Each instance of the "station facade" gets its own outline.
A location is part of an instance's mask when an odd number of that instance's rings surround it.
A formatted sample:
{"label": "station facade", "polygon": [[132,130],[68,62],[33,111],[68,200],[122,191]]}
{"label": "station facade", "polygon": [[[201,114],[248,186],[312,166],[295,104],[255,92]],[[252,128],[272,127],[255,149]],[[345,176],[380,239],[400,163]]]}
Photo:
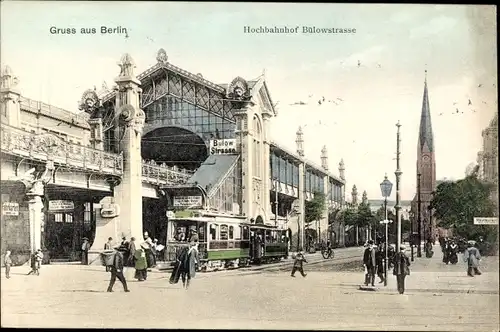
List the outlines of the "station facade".
{"label": "station facade", "polygon": [[219,239],[237,235],[242,230],[232,230],[226,226],[235,221],[266,225],[287,230],[290,249],[295,250],[306,245],[305,202],[319,192],[325,195],[326,207],[322,218],[309,226],[322,240],[330,237],[338,247],[344,244],[344,225],[328,216],[343,208],[345,200],[345,179],[343,162],[339,162],[339,176],[330,173],[326,147],[322,151],[320,166],[304,158],[302,129],[297,130],[296,151],[292,152],[272,141],[269,123],[277,115],[264,76],[252,81],[237,77],[228,84],[216,84],[171,64],[165,51],[160,49],[155,65],[136,76],[133,58],[126,53],[121,59],[119,74],[112,89],[84,91],[79,107],[80,113],[71,112],[24,97],[17,88],[18,80],[8,66],[2,73],[1,99],[2,153],[1,199],[2,203],[2,252],[9,248],[19,260],[24,260],[31,251],[42,247],[53,259],[78,260],[83,237],[89,238],[91,245],[90,254],[98,254],[109,236],[116,240],[133,237],[142,242],[144,231],[164,244],[166,239],[186,230],[181,223],[183,216],[216,221],[214,228],[204,235]]}

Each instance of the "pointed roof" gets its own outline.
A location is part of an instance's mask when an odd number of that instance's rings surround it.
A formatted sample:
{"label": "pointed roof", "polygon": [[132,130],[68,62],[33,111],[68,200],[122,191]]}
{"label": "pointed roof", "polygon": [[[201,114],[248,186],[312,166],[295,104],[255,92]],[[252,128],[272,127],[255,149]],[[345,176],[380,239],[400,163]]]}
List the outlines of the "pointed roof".
{"label": "pointed roof", "polygon": [[421,151],[426,144],[430,152],[434,152],[434,144],[432,127],[430,110],[428,93],[427,82],[427,70],[425,70],[425,77],[424,88],[423,101],[421,115],[419,135],[419,147]]}

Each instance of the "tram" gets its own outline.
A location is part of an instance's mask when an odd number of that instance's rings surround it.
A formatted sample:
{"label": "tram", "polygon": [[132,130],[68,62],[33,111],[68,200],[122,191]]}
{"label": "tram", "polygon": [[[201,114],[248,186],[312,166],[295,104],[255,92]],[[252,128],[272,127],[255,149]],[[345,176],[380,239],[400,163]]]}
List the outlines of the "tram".
{"label": "tram", "polygon": [[174,263],[177,252],[182,246],[186,246],[193,237],[198,237],[198,248],[200,260],[200,270],[205,271],[212,271],[237,268],[257,264],[276,262],[288,256],[288,251],[286,231],[273,226],[261,224],[257,225],[248,223],[246,217],[225,216],[194,212],[187,215],[178,217],[171,216],[168,220],[165,254],[165,262]]}

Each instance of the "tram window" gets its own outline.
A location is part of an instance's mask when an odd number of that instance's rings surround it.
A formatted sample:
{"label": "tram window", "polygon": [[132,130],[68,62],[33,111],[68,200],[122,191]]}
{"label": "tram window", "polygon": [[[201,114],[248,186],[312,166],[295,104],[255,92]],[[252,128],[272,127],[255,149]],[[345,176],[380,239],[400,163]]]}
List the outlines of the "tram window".
{"label": "tram window", "polygon": [[59,213],[55,213],[57,214],[54,214],[54,218],[55,222],[63,222],[63,214]]}
{"label": "tram window", "polygon": [[220,228],[220,240],[228,240],[228,226],[226,225],[221,225]]}
{"label": "tram window", "polygon": [[204,242],[206,241],[205,227],[207,226],[204,225],[200,225],[198,229],[199,239],[199,241]]}
{"label": "tram window", "polygon": [[211,240],[216,240],[217,226],[216,224],[211,224],[210,227],[210,236]]}
{"label": "tram window", "polygon": [[234,228],[233,226],[229,226],[229,239],[232,240],[234,239]]}
{"label": "tram window", "polygon": [[269,231],[265,231],[265,241],[267,242],[271,242],[271,236]]}
{"label": "tram window", "polygon": [[248,240],[250,238],[250,234],[249,229],[247,226],[244,226],[242,230],[242,237],[244,240]]}
{"label": "tram window", "polygon": [[234,228],[234,239],[239,240],[241,239],[242,226],[237,226],[239,227]]}

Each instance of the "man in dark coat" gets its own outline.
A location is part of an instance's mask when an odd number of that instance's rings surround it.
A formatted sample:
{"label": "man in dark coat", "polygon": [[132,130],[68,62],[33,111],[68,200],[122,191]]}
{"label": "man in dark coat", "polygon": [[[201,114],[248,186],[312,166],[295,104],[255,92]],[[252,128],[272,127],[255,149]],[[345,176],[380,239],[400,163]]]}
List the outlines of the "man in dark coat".
{"label": "man in dark coat", "polygon": [[379,283],[383,283],[385,279],[384,267],[383,262],[384,262],[385,254],[384,244],[380,243],[382,244],[379,244],[378,249],[376,252],[376,267],[377,275],[380,279]]}
{"label": "man in dark coat", "polygon": [[402,245],[400,245],[400,252],[395,254],[394,262],[394,266],[393,273],[397,279],[397,286],[399,294],[404,294],[405,288],[405,280],[406,276],[410,274],[409,265],[410,267],[410,262],[408,257],[405,253],[405,247]]}
{"label": "man in dark coat", "polygon": [[188,250],[186,254],[182,263],[181,271],[181,277],[184,289],[188,289],[190,284],[191,279],[195,277],[197,265],[198,265],[199,259],[198,251],[195,242],[191,242]]}
{"label": "man in dark coat", "polygon": [[365,285],[368,285],[370,282],[372,286],[374,286],[375,276],[377,264],[376,259],[376,248],[374,247],[373,240],[369,240],[368,245],[364,252],[363,260],[363,264],[365,265],[367,277],[365,280]]}
{"label": "man in dark coat", "polygon": [[116,278],[118,278],[122,284],[125,292],[129,292],[125,278],[123,274],[124,261],[122,253],[117,250],[115,250],[113,261],[113,265],[109,266],[111,274],[111,277],[107,292],[113,292],[113,287],[116,280]]}

